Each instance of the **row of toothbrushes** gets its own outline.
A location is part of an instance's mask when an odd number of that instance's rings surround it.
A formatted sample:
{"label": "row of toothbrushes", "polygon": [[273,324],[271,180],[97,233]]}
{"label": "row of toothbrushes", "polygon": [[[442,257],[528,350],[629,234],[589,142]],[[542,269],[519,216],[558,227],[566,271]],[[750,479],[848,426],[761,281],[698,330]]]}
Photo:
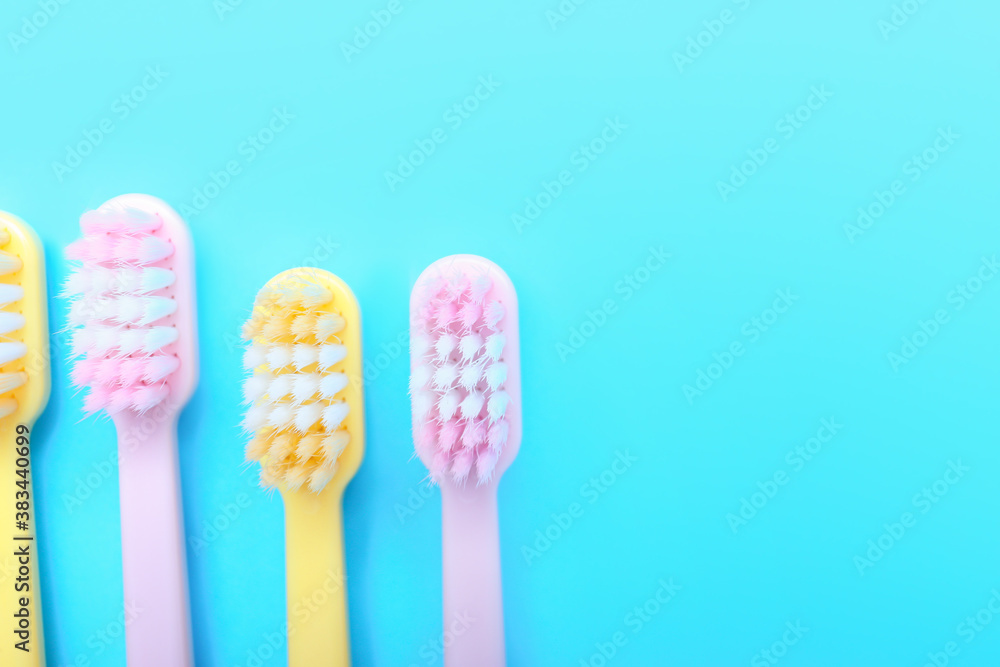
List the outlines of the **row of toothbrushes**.
{"label": "row of toothbrushes", "polygon": [[[85,390],[84,411],[110,415],[118,434],[124,591],[127,602],[145,610],[125,628],[127,660],[132,667],[184,667],[193,664],[177,447],[177,418],[197,384],[198,353],[192,244],[186,225],[166,203],[146,195],[125,195],[81,217],[82,238],[67,248],[67,258],[78,263],[66,284],[73,338],[72,384]],[[276,276],[258,293],[245,332],[246,459],[260,464],[261,486],[279,489],[285,504],[289,664],[295,667],[350,664],[342,501],[345,488],[362,463],[365,438],[361,312],[351,289],[339,278],[321,269],[291,269]],[[504,272],[484,258],[464,255],[440,259],[421,274],[411,296],[411,393],[415,450],[442,491],[444,620],[475,619],[445,650],[448,667],[500,667],[505,661],[497,501],[497,481],[517,454],[521,437],[517,294]],[[14,621],[19,644],[0,643],[0,664],[12,667],[39,667],[45,663],[32,502],[36,489],[30,473],[30,429],[47,400],[49,377],[43,257],[38,238],[21,220],[0,212],[0,452],[0,489],[11,489],[8,515],[18,529],[5,552],[19,554],[20,592],[0,591],[0,615]],[[301,614],[302,599],[325,600]]]}

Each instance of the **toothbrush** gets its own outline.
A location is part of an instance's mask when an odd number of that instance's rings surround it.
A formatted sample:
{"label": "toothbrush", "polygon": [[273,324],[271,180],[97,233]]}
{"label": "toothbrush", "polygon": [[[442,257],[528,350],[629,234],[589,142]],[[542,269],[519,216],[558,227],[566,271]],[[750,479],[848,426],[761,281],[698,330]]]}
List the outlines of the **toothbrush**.
{"label": "toothbrush", "polygon": [[243,427],[252,437],[246,448],[246,460],[261,463],[261,486],[279,489],[285,505],[288,621],[288,663],[290,667],[344,666],[351,665],[347,605],[342,512],[343,491],[360,466],[365,443],[360,311],[353,293],[341,279],[325,270],[298,268],[278,274],[258,293],[250,320],[244,325],[244,337],[248,342],[243,365],[252,373],[244,385],[245,401],[250,404]]}
{"label": "toothbrush", "polygon": [[72,299],[69,318],[74,329],[72,382],[79,387],[90,387],[84,399],[84,413],[106,412],[114,422],[118,434],[124,603],[142,611],[126,627],[126,662],[133,667],[185,667],[193,664],[177,442],[177,417],[195,389],[198,368],[192,243],[185,223],[167,204],[150,196],[134,194],[117,197],[80,218],[83,238],[68,246],[67,257],[82,264],[68,278],[65,293]]}
{"label": "toothbrush", "polygon": [[415,450],[442,491],[444,619],[446,627],[462,618],[468,619],[469,628],[444,648],[446,667],[500,667],[505,665],[505,651],[497,499],[498,481],[518,453],[522,431],[517,294],[508,276],[491,261],[473,255],[457,255],[436,261],[419,276],[411,296],[411,388]]}
{"label": "toothbrush", "polygon": [[47,302],[43,249],[34,231],[18,218],[0,211],[0,439],[0,493],[4,499],[2,520],[6,536],[0,562],[0,613],[5,629],[3,640],[0,644],[0,665],[7,667],[40,667],[45,665],[41,602],[38,569],[39,555],[35,529],[33,500],[37,489],[31,466],[31,427],[47,403],[50,386],[50,365],[48,339]]}

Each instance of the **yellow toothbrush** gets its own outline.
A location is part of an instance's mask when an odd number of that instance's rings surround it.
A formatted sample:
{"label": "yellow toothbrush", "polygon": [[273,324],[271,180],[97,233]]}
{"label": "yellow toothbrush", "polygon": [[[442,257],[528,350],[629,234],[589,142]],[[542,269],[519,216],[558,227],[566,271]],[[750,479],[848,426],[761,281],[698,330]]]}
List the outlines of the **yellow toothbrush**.
{"label": "yellow toothbrush", "polygon": [[34,231],[18,218],[0,211],[0,498],[0,524],[4,542],[0,559],[0,615],[4,637],[0,643],[0,664],[4,667],[40,667],[45,664],[38,568],[39,556],[35,528],[33,499],[37,490],[31,467],[32,427],[48,400],[50,385],[50,369],[47,303],[43,249]]}
{"label": "yellow toothbrush", "polygon": [[261,485],[280,489],[285,505],[289,667],[338,667],[351,665],[342,520],[342,494],[360,465],[364,451],[364,417],[360,311],[353,293],[343,281],[325,270],[300,268],[289,270],[273,278],[258,294],[252,315],[243,332],[249,342],[243,365],[251,374],[243,389],[249,406],[244,427],[253,437],[246,449],[247,460],[261,462]]}

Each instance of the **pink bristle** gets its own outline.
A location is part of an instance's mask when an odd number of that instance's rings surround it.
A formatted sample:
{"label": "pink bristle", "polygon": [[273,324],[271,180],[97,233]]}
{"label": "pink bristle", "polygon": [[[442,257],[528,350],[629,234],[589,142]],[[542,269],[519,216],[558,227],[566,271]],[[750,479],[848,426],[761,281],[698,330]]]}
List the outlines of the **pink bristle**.
{"label": "pink bristle", "polygon": [[87,212],[81,217],[80,226],[85,235],[108,233],[133,233],[148,233],[160,228],[162,221],[159,217],[141,211],[121,210],[102,211],[96,210]]}
{"label": "pink bristle", "polygon": [[470,301],[463,306],[459,313],[459,321],[464,329],[469,330],[473,328],[480,318],[482,314],[482,307],[474,301]]}
{"label": "pink bristle", "polygon": [[490,427],[487,437],[488,450],[494,453],[499,454],[507,442],[509,435],[509,430],[510,426],[508,420],[504,419],[497,422]]}
{"label": "pink bristle", "polygon": [[451,420],[444,423],[440,429],[438,443],[441,451],[450,452],[458,442],[461,435],[463,427],[457,420]]}
{"label": "pink bristle", "polygon": [[137,256],[137,260],[143,264],[155,263],[172,255],[174,251],[172,244],[155,236],[147,236],[142,238]]}
{"label": "pink bristle", "polygon": [[114,255],[119,263],[129,263],[134,262],[140,251],[142,239],[132,236],[118,236],[114,237]]}
{"label": "pink bristle", "polygon": [[418,452],[426,456],[432,456],[436,450],[438,436],[437,425],[433,422],[424,422],[417,427],[414,440]]}
{"label": "pink bristle", "polygon": [[169,395],[169,389],[164,385],[141,385],[132,388],[131,394],[132,396],[131,405],[140,415],[159,404]]}
{"label": "pink bristle", "polygon": [[127,386],[137,384],[142,380],[147,364],[147,358],[143,357],[127,358],[122,360],[120,371],[120,380],[122,384]]}
{"label": "pink bristle", "polygon": [[132,387],[123,387],[111,390],[110,395],[110,399],[106,409],[109,414],[113,415],[128,409],[132,407],[133,399],[136,390],[134,386]]}
{"label": "pink bristle", "polygon": [[93,381],[99,384],[109,386],[117,384],[120,378],[121,372],[121,360],[113,358],[105,358],[100,361],[96,372],[93,377]]}
{"label": "pink bristle", "polygon": [[485,426],[482,422],[477,420],[469,423],[466,427],[462,439],[462,444],[463,448],[473,450],[486,439],[486,430]]}
{"label": "pink bristle", "polygon": [[178,357],[171,355],[156,355],[146,359],[146,363],[144,369],[143,377],[147,383],[154,384],[166,378],[179,368],[180,363]]}
{"label": "pink bristle", "polygon": [[432,477],[440,477],[443,473],[447,472],[451,462],[451,455],[445,451],[438,450],[431,461],[430,470]]}
{"label": "pink bristle", "polygon": [[436,306],[434,314],[434,320],[437,328],[446,328],[456,319],[458,311],[458,306],[452,301],[443,301]]}
{"label": "pink bristle", "polygon": [[97,386],[92,386],[90,390],[85,397],[83,403],[83,409],[86,414],[93,414],[105,409],[109,405],[111,398],[111,390],[105,387]]}
{"label": "pink bristle", "polygon": [[468,278],[463,274],[457,274],[454,278],[447,282],[444,287],[442,296],[449,301],[456,302],[466,293],[470,286]]}
{"label": "pink bristle", "polygon": [[76,387],[81,388],[89,385],[97,372],[100,360],[87,358],[82,358],[75,362],[71,371],[71,382]]}
{"label": "pink bristle", "polygon": [[456,453],[452,462],[452,472],[455,479],[458,483],[463,483],[467,478],[472,468],[475,461],[475,452],[472,450],[461,449]]}
{"label": "pink bristle", "polygon": [[88,257],[83,260],[92,263],[98,263],[113,262],[116,258],[115,251],[117,242],[114,237],[108,236],[95,236],[89,238],[88,249]]}
{"label": "pink bristle", "polygon": [[71,261],[90,261],[90,257],[91,245],[90,240],[86,238],[82,238],[74,241],[67,246],[65,253],[66,258]]}
{"label": "pink bristle", "polygon": [[476,472],[479,485],[487,483],[492,479],[499,457],[497,453],[487,450],[478,456],[476,462]]}

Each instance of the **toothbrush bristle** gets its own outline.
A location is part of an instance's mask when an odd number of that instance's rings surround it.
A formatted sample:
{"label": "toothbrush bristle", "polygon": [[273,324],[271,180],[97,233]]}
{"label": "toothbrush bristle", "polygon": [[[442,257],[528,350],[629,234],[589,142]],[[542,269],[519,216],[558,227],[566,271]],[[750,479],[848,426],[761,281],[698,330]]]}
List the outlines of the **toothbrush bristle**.
{"label": "toothbrush bristle", "polygon": [[244,399],[249,405],[244,421],[244,428],[252,438],[246,449],[246,459],[261,463],[261,485],[265,487],[283,487],[289,490],[306,489],[314,493],[320,493],[336,474],[339,457],[352,438],[344,423],[351,409],[343,394],[350,381],[340,364],[350,353],[337,336],[347,324],[338,310],[334,295],[306,271],[289,274],[279,285],[266,287],[258,294],[251,319],[244,325],[243,335],[248,342],[243,367],[252,374],[244,382]]}
{"label": "toothbrush bristle", "polygon": [[419,287],[420,301],[415,305],[411,347],[413,362],[411,390],[415,420],[414,440],[417,450],[429,464],[434,477],[449,476],[459,484],[471,481],[481,485],[492,479],[509,431],[507,416],[509,398],[504,390],[508,369],[504,361],[505,338],[503,328],[506,309],[489,275],[469,275],[457,269],[451,275],[430,277]]}
{"label": "toothbrush bristle", "polygon": [[111,414],[129,410],[142,414],[164,402],[170,394],[170,377],[180,366],[179,359],[168,348],[178,340],[179,333],[172,319],[178,306],[171,289],[175,281],[175,273],[164,265],[174,252],[173,243],[156,235],[164,224],[159,215],[130,208],[110,208],[84,213],[80,223],[84,236],[66,249],[66,257],[79,263],[66,281],[63,294],[70,299],[69,322],[74,328],[71,348],[76,359],[70,375],[74,386],[90,388],[84,399],[84,411],[89,414],[104,411]]}
{"label": "toothbrush bristle", "polygon": [[[18,285],[7,283],[8,280],[14,281],[18,277],[10,275],[22,270],[22,262],[20,257],[0,249],[0,318],[0,337],[4,340],[0,344],[0,366],[7,366],[5,372],[0,372],[0,419],[17,410],[18,402],[11,394],[27,382],[27,374],[21,370],[23,363],[19,363],[27,356],[28,349],[25,344],[16,341],[17,334],[26,324],[25,317],[16,311],[21,310],[17,303],[24,298],[24,289]],[[0,229],[0,247],[7,246],[11,240],[10,233],[5,229]]]}

